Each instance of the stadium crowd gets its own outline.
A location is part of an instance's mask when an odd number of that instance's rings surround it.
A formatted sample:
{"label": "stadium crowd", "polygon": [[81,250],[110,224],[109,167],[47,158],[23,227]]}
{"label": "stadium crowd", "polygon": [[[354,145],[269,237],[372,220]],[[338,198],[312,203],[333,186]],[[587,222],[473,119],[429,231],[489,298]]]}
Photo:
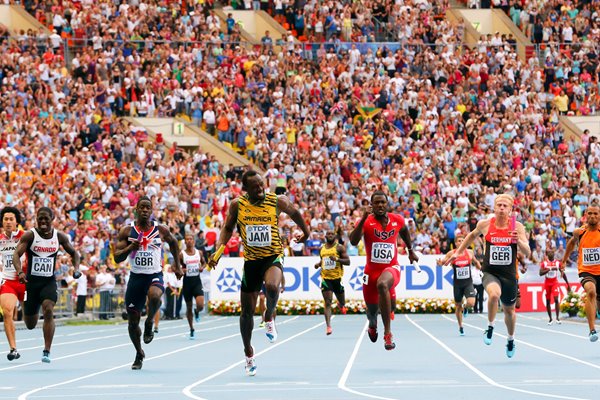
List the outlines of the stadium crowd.
{"label": "stadium crowd", "polygon": [[[0,170],[5,178],[0,182],[0,204],[22,207],[30,225],[35,207],[50,205],[57,211],[57,228],[69,232],[90,266],[111,263],[111,240],[120,227],[133,219],[131,208],[144,193],[156,202],[156,216],[182,238],[185,231],[203,231],[196,243],[211,252],[230,200],[240,193],[239,170],[219,162],[206,148],[191,153],[153,141],[119,116],[183,116],[241,153],[263,170],[271,191],[286,193],[301,209],[313,230],[307,245],[294,244],[289,254],[313,254],[320,247],[326,229],[334,228],[353,256],[364,251],[345,240],[359,214],[358,209],[378,187],[388,192],[392,208],[406,215],[416,244],[423,253],[441,253],[451,248],[457,232],[466,232],[476,219],[490,211],[496,193],[513,192],[537,258],[550,246],[561,250],[592,198],[599,197],[600,147],[588,131],[580,141],[564,137],[557,120],[565,114],[590,115],[598,111],[598,59],[593,39],[581,44],[579,39],[539,59],[520,60],[509,37],[483,38],[473,50],[460,46],[463,25],[433,19],[445,4],[415,1],[345,2],[273,2],[272,13],[304,15],[304,31],[300,33],[294,16],[294,30],[316,44],[287,40],[280,45],[263,40],[263,46],[253,47],[240,42],[235,21],[222,30],[209,1],[182,7],[180,2],[146,2],[83,1],[25,2],[30,13],[53,28],[51,36],[28,31],[12,38],[0,36]],[[366,7],[402,29],[400,44],[368,44],[371,20],[362,18],[358,7]],[[330,34],[317,35],[316,20],[337,26]],[[349,14],[353,33],[344,32],[344,19]],[[239,240],[233,242],[227,252],[239,252]],[[283,219],[281,227],[288,236],[291,223]],[[342,44],[350,36],[362,43]],[[572,58],[564,65],[564,54]],[[414,7],[427,9],[417,14]]]}

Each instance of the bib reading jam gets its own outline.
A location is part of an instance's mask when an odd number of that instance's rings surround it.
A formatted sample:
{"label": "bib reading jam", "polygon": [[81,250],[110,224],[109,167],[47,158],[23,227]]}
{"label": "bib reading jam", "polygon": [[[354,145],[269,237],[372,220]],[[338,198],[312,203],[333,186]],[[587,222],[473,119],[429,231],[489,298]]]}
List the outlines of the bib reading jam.
{"label": "bib reading jam", "polygon": [[517,245],[513,240],[509,233],[509,229],[500,229],[495,226],[496,219],[492,217],[489,227],[488,232],[485,236],[486,247],[482,271],[501,277],[505,277],[511,279],[516,279]]}
{"label": "bib reading jam", "polygon": [[54,273],[57,255],[59,250],[58,232],[55,228],[50,239],[45,239],[41,237],[35,228],[30,229],[35,237],[27,250],[28,269],[27,274],[28,280],[54,279]]}
{"label": "bib reading jam", "polygon": [[280,238],[278,225],[277,204],[278,198],[276,194],[272,193],[266,193],[264,200],[256,205],[250,203],[247,195],[241,196],[238,201],[238,209],[237,224],[240,235],[244,244],[244,260],[260,260],[275,255],[283,255],[283,249]]}

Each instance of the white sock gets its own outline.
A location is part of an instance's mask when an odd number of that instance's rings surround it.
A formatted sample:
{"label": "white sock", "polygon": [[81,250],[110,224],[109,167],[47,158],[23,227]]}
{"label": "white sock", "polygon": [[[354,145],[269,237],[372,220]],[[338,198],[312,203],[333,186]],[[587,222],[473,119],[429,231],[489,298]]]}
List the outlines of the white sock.
{"label": "white sock", "polygon": [[495,323],[495,321],[488,321],[488,326],[493,327],[494,327]]}
{"label": "white sock", "polygon": [[514,336],[513,335],[509,335],[508,337],[508,341],[513,341],[514,340]]}

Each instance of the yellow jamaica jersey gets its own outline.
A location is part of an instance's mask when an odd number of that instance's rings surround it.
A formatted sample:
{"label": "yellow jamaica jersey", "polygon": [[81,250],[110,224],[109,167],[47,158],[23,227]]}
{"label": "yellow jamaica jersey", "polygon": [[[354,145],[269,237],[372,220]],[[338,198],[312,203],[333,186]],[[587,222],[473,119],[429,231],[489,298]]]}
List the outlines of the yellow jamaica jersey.
{"label": "yellow jamaica jersey", "polygon": [[337,250],[338,244],[336,241],[332,247],[328,248],[324,245],[320,248],[321,266],[321,275],[322,279],[341,279],[343,275],[343,269],[342,264],[336,261],[332,261],[330,257],[340,258]]}
{"label": "yellow jamaica jersey", "polygon": [[267,193],[264,200],[260,204],[256,205],[251,204],[246,195],[240,197],[238,201],[238,207],[237,226],[244,245],[244,260],[256,260],[269,257],[275,255],[283,255],[283,249],[279,233],[277,209],[277,195],[273,193]]}

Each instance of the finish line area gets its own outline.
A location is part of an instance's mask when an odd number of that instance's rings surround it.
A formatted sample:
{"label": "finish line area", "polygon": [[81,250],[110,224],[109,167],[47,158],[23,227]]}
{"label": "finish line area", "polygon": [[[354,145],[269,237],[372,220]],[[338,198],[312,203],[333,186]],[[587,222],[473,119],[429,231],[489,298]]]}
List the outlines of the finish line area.
{"label": "finish line area", "polygon": [[398,314],[392,324],[396,347],[394,351],[385,351],[383,344],[383,328],[379,320],[379,340],[372,344],[365,332],[367,318],[363,315],[339,315],[332,318],[333,335],[325,336],[324,316],[281,316],[277,318],[278,342],[270,344],[256,319],[253,341],[258,369],[255,377],[246,377],[238,317],[205,316],[196,327],[196,341],[189,340],[186,320],[162,321],[153,342],[144,346],[146,357],[142,371],[130,370],[136,352],[130,342],[125,324],[93,326],[57,326],[50,364],[41,364],[43,344],[41,329],[17,331],[17,344],[22,358],[12,362],[5,360],[8,346],[4,337],[0,342],[0,399],[46,399],[65,398],[88,399],[200,399],[213,400],[246,399],[328,399],[428,399],[442,397],[449,399],[482,398],[489,400],[546,398],[565,399],[595,399],[600,381],[600,342],[590,343],[587,336],[587,324],[565,320],[561,325],[548,326],[546,313],[521,313],[517,315],[516,354],[511,360],[505,355],[506,333],[502,314],[498,315],[492,345],[486,347],[482,338],[487,323],[485,314],[471,314],[464,320],[465,336],[460,337],[454,315],[426,314]]}

